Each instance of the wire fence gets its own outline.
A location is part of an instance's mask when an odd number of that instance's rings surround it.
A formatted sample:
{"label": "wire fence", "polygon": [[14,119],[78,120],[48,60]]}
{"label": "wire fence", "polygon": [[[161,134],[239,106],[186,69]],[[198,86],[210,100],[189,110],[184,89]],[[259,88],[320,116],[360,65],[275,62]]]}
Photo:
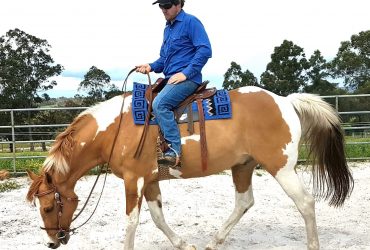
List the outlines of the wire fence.
{"label": "wire fence", "polygon": [[[12,171],[16,174],[18,171],[16,165],[17,160],[26,159],[34,159],[45,158],[46,153],[40,155],[36,155],[31,152],[44,152],[48,151],[53,142],[56,135],[65,129],[79,113],[88,107],[61,107],[59,108],[39,108],[17,109],[0,109],[0,160],[12,160]],[[348,116],[351,117],[341,124],[346,135],[355,138],[370,138],[370,94],[364,95],[349,95],[327,96],[321,96],[327,101],[333,105],[342,117]],[[364,110],[353,110],[349,111],[350,108],[340,104],[344,98],[353,98],[354,102],[365,103]],[[366,141],[346,142],[347,146],[352,146],[365,145],[370,148],[370,139]],[[348,158],[348,160],[370,160],[370,155],[362,155],[364,156],[353,158]],[[26,152],[20,156],[19,152]],[[301,162],[306,159],[300,159]]]}

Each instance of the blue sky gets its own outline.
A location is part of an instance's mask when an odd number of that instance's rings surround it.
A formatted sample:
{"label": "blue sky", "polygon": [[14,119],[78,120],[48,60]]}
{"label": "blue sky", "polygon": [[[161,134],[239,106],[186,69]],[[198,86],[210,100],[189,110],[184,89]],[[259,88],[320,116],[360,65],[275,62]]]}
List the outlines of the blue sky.
{"label": "blue sky", "polygon": [[[95,0],[85,1],[65,0],[61,2],[46,0],[14,0],[10,1],[2,1],[0,12],[0,35],[4,35],[10,29],[18,28],[28,33],[47,40],[52,47],[50,52],[56,63],[63,65],[65,70],[57,79],[58,85],[47,93],[53,97],[60,96],[70,97],[77,93],[78,84],[91,66],[96,66],[109,74],[113,81],[120,89],[127,72],[137,64],[154,61],[158,56],[165,21],[161,12],[157,6],[152,6],[153,0],[137,0],[133,1],[113,0]],[[312,0],[308,1],[296,0],[260,0],[256,1],[240,0],[217,1],[213,0],[186,0],[184,10],[198,17],[206,28],[212,44],[213,56],[203,70],[204,80],[211,80],[211,86],[222,87],[223,75],[230,66],[232,60],[241,65],[243,70],[249,69],[258,79],[265,68],[275,47],[280,45],[285,38],[304,48],[307,58],[318,48],[327,60],[333,59],[342,41],[349,40],[351,35],[370,29],[370,19],[369,14],[370,0]],[[136,74],[131,77],[131,81],[146,82],[146,76]],[[152,73],[152,81],[160,76]]]}

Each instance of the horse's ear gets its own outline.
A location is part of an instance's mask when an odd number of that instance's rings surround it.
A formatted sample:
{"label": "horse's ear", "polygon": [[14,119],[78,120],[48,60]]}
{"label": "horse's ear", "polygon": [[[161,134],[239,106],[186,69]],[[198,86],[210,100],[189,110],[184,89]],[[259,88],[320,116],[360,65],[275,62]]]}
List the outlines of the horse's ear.
{"label": "horse's ear", "polygon": [[29,177],[32,181],[34,181],[40,177],[34,173],[30,170],[26,169],[26,171]]}

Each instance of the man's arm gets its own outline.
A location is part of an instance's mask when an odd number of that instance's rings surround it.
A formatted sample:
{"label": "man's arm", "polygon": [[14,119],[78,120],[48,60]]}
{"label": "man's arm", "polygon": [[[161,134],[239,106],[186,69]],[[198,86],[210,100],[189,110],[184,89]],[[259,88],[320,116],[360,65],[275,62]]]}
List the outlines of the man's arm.
{"label": "man's arm", "polygon": [[212,50],[210,42],[207,34],[203,25],[198,19],[194,18],[194,19],[190,21],[189,26],[190,34],[189,34],[196,49],[196,52],[189,64],[182,72],[188,79],[191,78],[197,74],[200,73],[205,64],[207,63],[208,59],[212,57]]}

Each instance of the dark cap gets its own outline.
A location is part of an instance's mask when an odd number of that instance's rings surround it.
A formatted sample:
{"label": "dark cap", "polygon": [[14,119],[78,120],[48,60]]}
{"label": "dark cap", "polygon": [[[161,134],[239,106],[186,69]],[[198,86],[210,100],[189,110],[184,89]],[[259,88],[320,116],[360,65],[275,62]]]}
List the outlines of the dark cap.
{"label": "dark cap", "polygon": [[170,0],[158,0],[152,3],[153,5],[158,3],[159,4],[168,4],[173,2]]}

